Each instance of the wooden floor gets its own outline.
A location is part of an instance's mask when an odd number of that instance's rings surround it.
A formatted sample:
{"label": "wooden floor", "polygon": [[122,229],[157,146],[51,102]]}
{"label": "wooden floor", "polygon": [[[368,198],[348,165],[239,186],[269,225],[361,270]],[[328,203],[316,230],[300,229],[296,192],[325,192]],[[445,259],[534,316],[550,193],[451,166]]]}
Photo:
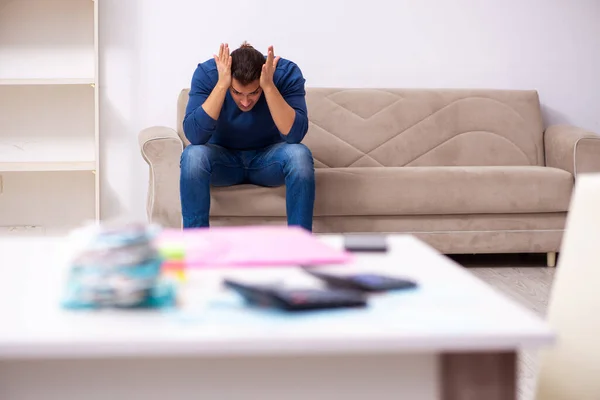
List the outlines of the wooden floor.
{"label": "wooden floor", "polygon": [[[547,268],[545,255],[463,255],[450,257],[501,292],[509,296],[540,315],[545,316],[555,268]],[[522,352],[520,356],[519,383],[519,400],[533,400],[537,368],[537,358],[535,352]]]}

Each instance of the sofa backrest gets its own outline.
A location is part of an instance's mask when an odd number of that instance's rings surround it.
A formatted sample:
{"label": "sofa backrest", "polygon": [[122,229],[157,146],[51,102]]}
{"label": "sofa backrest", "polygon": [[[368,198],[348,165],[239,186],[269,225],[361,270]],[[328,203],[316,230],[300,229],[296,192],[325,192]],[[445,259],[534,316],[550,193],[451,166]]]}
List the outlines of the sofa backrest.
{"label": "sofa backrest", "polygon": [[[310,125],[304,143],[312,150],[316,167],[336,167],[456,166],[533,165],[544,165],[543,142],[543,125],[538,93],[532,90],[450,89],[355,89],[307,88],[307,103]],[[182,122],[189,91],[185,90],[180,95],[178,107],[178,131],[183,140]]]}

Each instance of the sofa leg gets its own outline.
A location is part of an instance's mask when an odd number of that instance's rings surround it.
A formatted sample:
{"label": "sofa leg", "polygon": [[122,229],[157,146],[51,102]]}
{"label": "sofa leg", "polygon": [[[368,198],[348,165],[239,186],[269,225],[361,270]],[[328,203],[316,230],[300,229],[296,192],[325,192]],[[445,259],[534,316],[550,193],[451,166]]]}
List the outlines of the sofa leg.
{"label": "sofa leg", "polygon": [[556,259],[557,253],[555,252],[548,252],[547,255],[547,266],[550,267],[555,267],[556,265]]}

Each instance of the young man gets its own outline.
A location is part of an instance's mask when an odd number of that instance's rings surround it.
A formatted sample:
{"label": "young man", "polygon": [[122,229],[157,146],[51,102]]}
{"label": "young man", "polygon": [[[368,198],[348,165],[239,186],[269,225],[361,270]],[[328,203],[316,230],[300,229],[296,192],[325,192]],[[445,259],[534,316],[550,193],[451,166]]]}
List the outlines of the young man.
{"label": "young man", "polygon": [[298,66],[290,61],[274,56],[273,46],[269,47],[267,57],[245,42],[230,54],[228,44],[221,44],[218,55],[199,65],[193,75],[189,99],[183,123],[184,133],[191,144],[185,148],[181,158],[180,192],[184,227],[209,227],[210,186],[228,186],[245,183],[271,187],[286,185],[286,208],[288,225],[296,225],[312,231],[315,184],[313,158],[308,148],[300,143],[307,132],[308,124],[304,85],[305,81]]}

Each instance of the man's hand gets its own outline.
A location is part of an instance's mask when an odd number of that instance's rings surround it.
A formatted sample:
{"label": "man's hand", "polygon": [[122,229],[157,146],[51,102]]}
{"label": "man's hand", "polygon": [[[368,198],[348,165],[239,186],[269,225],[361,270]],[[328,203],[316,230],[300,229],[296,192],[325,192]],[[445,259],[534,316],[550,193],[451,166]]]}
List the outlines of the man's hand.
{"label": "man's hand", "polygon": [[288,135],[293,125],[296,114],[295,110],[287,103],[275,85],[273,79],[276,68],[280,57],[274,57],[273,46],[269,46],[267,59],[262,68],[260,79],[260,85],[263,90],[269,110],[277,128],[282,135]]}
{"label": "man's hand", "polygon": [[273,46],[269,46],[268,51],[267,60],[263,66],[260,78],[260,85],[264,92],[274,87],[273,77],[278,62],[281,57],[274,57]]}
{"label": "man's hand", "polygon": [[229,52],[229,48],[227,43],[222,43],[219,50],[219,54],[214,56],[215,61],[218,72],[218,81],[207,98],[201,106],[209,117],[214,120],[218,119],[227,93],[231,85],[232,78],[231,75],[231,68],[232,58]]}
{"label": "man's hand", "polygon": [[229,48],[227,43],[224,44],[222,43],[219,50],[219,54],[214,56],[218,72],[218,81],[217,85],[228,89],[231,85],[231,68],[232,58],[230,55]]}

